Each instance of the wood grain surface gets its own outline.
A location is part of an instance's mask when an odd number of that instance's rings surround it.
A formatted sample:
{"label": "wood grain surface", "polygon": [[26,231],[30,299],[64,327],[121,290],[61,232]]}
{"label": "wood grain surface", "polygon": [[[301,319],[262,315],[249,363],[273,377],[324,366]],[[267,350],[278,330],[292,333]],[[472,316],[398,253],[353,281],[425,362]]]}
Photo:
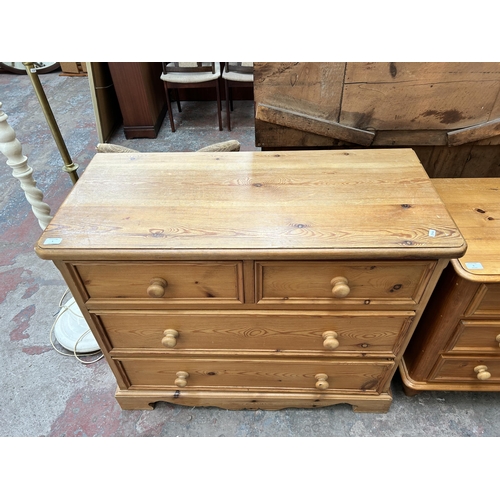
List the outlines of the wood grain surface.
{"label": "wood grain surface", "polygon": [[498,282],[500,278],[500,179],[494,178],[471,179],[461,178],[459,179],[434,179],[433,183],[467,242],[468,246],[466,254],[454,262],[457,273],[467,279],[488,282]]}
{"label": "wood grain surface", "polygon": [[72,258],[92,258],[92,251],[98,249],[100,259],[112,259],[126,252],[129,259],[172,257],[214,259],[219,257],[252,258],[265,256],[272,249],[274,257],[292,257],[300,254],[327,257],[338,255],[363,257],[368,249],[376,258],[454,257],[464,254],[465,243],[416,156],[411,150],[382,150],[269,152],[97,154],[83,173],[86,181],[77,183],[40,239],[37,251],[42,258],[58,259],[69,253]]}
{"label": "wood grain surface", "polygon": [[255,129],[256,145],[266,150],[313,148],[413,147],[430,177],[499,177],[500,143],[500,63],[496,62],[316,62],[265,63],[255,62],[254,67],[255,77],[254,90],[256,109]]}

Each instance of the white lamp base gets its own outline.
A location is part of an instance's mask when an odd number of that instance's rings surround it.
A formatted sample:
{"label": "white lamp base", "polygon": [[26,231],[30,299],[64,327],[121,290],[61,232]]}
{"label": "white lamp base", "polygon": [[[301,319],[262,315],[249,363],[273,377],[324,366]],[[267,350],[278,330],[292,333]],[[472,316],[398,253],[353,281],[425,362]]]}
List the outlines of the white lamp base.
{"label": "white lamp base", "polygon": [[64,305],[54,326],[54,335],[57,340],[63,347],[69,351],[79,353],[89,353],[99,351],[100,349],[87,323],[74,299],[71,299],[68,303]]}

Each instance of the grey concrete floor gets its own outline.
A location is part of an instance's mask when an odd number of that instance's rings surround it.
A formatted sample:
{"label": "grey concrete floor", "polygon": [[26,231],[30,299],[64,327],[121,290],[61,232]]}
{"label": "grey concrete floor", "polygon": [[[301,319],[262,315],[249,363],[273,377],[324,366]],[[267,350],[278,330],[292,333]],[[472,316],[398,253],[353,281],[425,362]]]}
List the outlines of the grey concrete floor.
{"label": "grey concrete floor", "polygon": [[[356,414],[347,404],[320,409],[289,409],[278,411],[230,411],[214,408],[190,408],[160,402],[154,411],[122,411],[114,399],[115,381],[105,361],[84,365],[72,357],[62,356],[53,349],[49,341],[49,333],[66,287],[59,273],[51,263],[39,259],[32,250],[41,230],[19,185],[4,160],[0,173],[0,326],[0,436],[9,437],[66,436],[117,436],[158,437],[162,436],[355,437],[465,437],[500,436],[500,395],[495,393],[429,392],[410,398],[404,395],[398,374],[393,381],[393,403],[388,414]],[[54,214],[72,187],[68,174],[61,171],[62,162],[27,75],[0,74],[0,101],[32,167],[37,184]],[[157,139],[126,140],[120,128],[109,141],[142,151],[193,151],[210,144],[230,139],[239,139],[243,150],[255,150],[253,120],[253,103],[237,101],[232,116],[233,131],[218,131],[214,102],[185,103],[181,116],[176,113],[177,131],[172,133],[166,118]],[[87,77],[62,77],[56,72],[40,78],[71,156],[82,172],[93,156],[98,139]]]}

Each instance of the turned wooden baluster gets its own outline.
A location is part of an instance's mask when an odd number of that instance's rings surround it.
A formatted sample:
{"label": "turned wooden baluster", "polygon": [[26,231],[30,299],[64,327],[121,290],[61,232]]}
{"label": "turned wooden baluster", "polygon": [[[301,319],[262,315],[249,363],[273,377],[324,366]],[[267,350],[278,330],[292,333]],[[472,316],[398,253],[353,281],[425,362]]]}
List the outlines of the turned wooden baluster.
{"label": "turned wooden baluster", "polygon": [[7,122],[8,116],[2,111],[2,103],[0,103],[0,150],[7,158],[7,163],[13,170],[12,175],[20,181],[23,190],[26,198],[31,205],[33,212],[37,218],[41,228],[44,230],[53,217],[50,214],[50,207],[43,200],[43,193],[36,187],[36,183],[33,177],[33,171],[27,162],[27,157],[22,154],[22,148],[21,143],[17,140],[15,132]]}

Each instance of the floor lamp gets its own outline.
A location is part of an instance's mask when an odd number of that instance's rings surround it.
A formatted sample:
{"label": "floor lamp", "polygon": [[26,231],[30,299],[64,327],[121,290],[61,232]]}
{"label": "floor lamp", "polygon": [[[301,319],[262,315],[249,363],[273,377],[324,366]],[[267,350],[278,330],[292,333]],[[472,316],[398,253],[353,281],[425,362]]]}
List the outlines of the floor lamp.
{"label": "floor lamp", "polygon": [[[7,158],[7,165],[13,168],[12,175],[19,180],[27,200],[30,204],[41,228],[45,229],[52,219],[49,205],[43,201],[43,194],[37,186],[33,176],[33,170],[28,164],[27,157],[22,154],[22,147],[14,131],[7,121],[8,116],[4,112],[0,102],[0,150]],[[69,302],[62,307],[52,328],[55,337],[62,346],[77,357],[81,354],[93,353],[99,351],[99,347],[74,299]],[[66,153],[63,157],[65,164],[64,170],[69,173],[74,183],[78,180],[76,173],[77,166],[72,163],[61,136],[47,101],[44,112],[54,134],[59,137],[56,141]],[[42,100],[45,95],[42,88],[42,95]]]}

